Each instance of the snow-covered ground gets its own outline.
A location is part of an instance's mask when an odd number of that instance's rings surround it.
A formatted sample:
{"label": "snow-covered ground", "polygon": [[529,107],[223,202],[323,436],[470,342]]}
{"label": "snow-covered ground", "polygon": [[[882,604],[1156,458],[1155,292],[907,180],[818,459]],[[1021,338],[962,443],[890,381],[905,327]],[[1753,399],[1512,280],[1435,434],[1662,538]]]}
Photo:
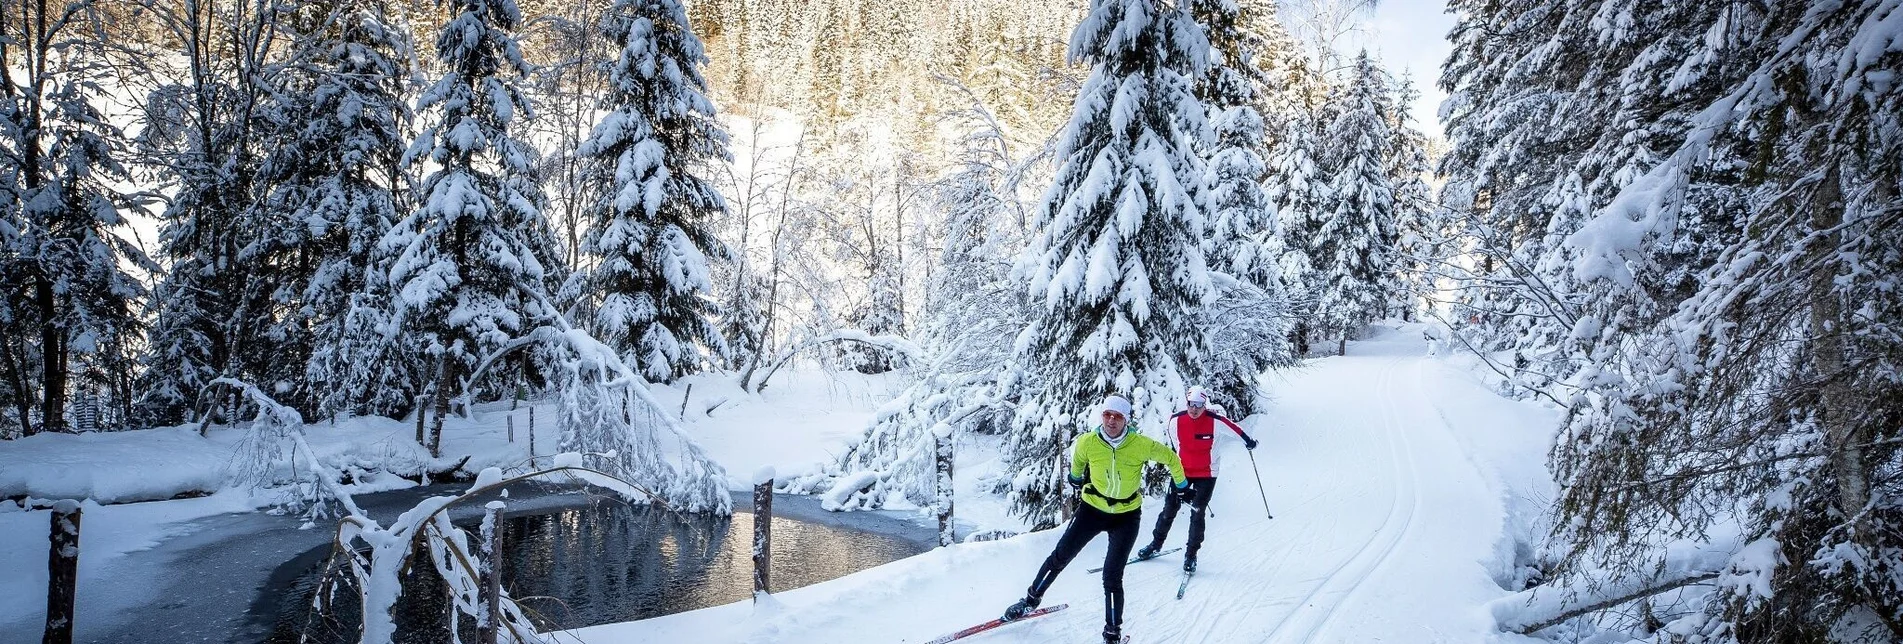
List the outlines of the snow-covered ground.
{"label": "snow-covered ground", "polygon": [[[193,425],[122,432],[75,435],[46,434],[0,443],[0,497],[92,499],[84,505],[80,566],[79,635],[124,623],[161,603],[150,580],[160,574],[140,557],[127,557],[189,534],[212,515],[260,510],[271,500],[234,487],[228,470],[241,451],[245,430],[215,427],[203,438]],[[683,426],[731,476],[734,490],[751,489],[746,476],[766,464],[784,473],[802,472],[855,441],[877,407],[891,397],[893,377],[790,369],[775,377],[760,397],[743,396],[729,375],[695,376],[653,392],[671,413],[678,411],[691,383]],[[432,462],[447,466],[469,455],[465,469],[524,466],[529,458],[527,406],[511,411],[507,402],[479,405],[470,419],[453,418],[446,421],[442,459],[433,461],[414,441],[414,423],[378,418],[311,423],[306,430],[313,448],[326,463],[405,468]],[[20,511],[16,503],[0,500],[0,642],[36,636],[44,613],[48,511]],[[550,407],[539,407],[535,443],[541,465],[558,445]],[[406,488],[416,484],[394,476],[369,476],[350,488],[357,493]],[[510,416],[516,425],[516,441],[507,438]],[[212,496],[169,500],[176,495],[200,493]]]}
{"label": "snow-covered ground", "polygon": [[[1350,344],[1349,356],[1313,359],[1300,371],[1267,376],[1268,406],[1244,424],[1263,443],[1255,453],[1275,519],[1267,520],[1240,442],[1223,443],[1221,478],[1200,571],[1183,601],[1174,600],[1179,555],[1130,567],[1127,630],[1141,642],[1453,642],[1513,641],[1495,633],[1486,603],[1510,594],[1517,541],[1552,495],[1543,460],[1556,415],[1537,405],[1499,398],[1461,360],[1428,356],[1418,328],[1381,328],[1374,339]],[[175,538],[208,515],[255,510],[262,501],[230,486],[222,471],[238,451],[240,430],[216,429],[205,439],[188,427],[81,436],[42,436],[0,443],[0,494],[126,501],[167,498],[186,491],[218,491],[206,498],[87,507],[81,569],[81,617],[124,622],[158,602],[131,578],[144,574],[129,555]],[[736,604],[637,622],[600,626],[564,634],[584,641],[833,642],[862,640],[868,632],[890,641],[917,642],[993,617],[1018,596],[1058,535],[1050,531],[941,549],[818,585],[781,593],[763,608]],[[744,395],[725,376],[697,376],[654,392],[675,413],[691,383],[683,424],[744,490],[749,473],[771,465],[784,477],[808,471],[855,441],[876,409],[894,393],[898,377],[805,371],[783,374],[759,397]],[[0,633],[30,634],[44,607],[46,512],[12,511],[0,506]],[[1079,558],[1049,593],[1046,604],[1070,603],[1069,611],[984,635],[987,642],[1093,641],[1102,621],[1098,578],[1084,571],[1102,560],[1101,540]],[[412,443],[412,423],[357,419],[309,426],[312,445],[328,460],[418,464],[428,458]],[[526,410],[515,410],[518,438],[507,441],[507,404],[481,405],[473,419],[449,421],[443,449],[452,461],[469,454],[471,467],[520,465],[527,460]],[[999,499],[980,490],[999,465],[994,447],[961,443],[958,484],[961,531],[1022,528]],[[553,454],[556,439],[545,409],[539,416],[537,455]],[[360,483],[361,491],[408,486],[408,481],[385,476]],[[1180,545],[1188,526],[1182,519],[1170,541]]]}
{"label": "snow-covered ground", "polygon": [[[1304,370],[1270,377],[1271,405],[1244,423],[1263,442],[1256,453],[1274,519],[1267,519],[1241,445],[1227,442],[1200,570],[1182,601],[1174,599],[1180,555],[1129,567],[1126,630],[1140,642],[1475,642],[1518,640],[1496,632],[1486,604],[1510,593],[1501,583],[1513,566],[1514,533],[1541,505],[1551,485],[1541,465],[1556,415],[1538,406],[1499,398],[1460,364],[1428,356],[1417,328],[1381,329],[1373,340],[1351,344],[1348,356],[1312,360]],[[884,641],[920,642],[996,616],[1019,595],[1058,536],[1055,529],[1000,541],[956,545],[807,588],[784,592],[759,607],[742,603],[630,623],[599,626],[564,634],[585,642],[675,641],[825,643],[863,640],[874,632]],[[1046,597],[1046,604],[1069,603],[1067,611],[985,634],[983,642],[1094,641],[1102,624],[1099,578],[1084,571],[1103,558],[1101,538],[1066,571]],[[993,499],[960,498],[960,510],[997,514]],[[1170,543],[1183,541],[1187,521],[1179,521]],[[1156,506],[1146,508],[1146,534]]]}

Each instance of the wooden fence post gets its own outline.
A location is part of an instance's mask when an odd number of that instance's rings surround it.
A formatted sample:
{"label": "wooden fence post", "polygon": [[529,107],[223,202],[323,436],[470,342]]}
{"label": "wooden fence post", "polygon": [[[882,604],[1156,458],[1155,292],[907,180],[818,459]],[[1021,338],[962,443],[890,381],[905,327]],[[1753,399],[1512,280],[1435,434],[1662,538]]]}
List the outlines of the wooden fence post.
{"label": "wooden fence post", "polygon": [[507,423],[507,432],[508,442],[512,444],[515,442],[515,426],[512,413],[506,417]]}
{"label": "wooden fence post", "polygon": [[683,420],[685,419],[685,411],[687,408],[688,402],[691,396],[693,385],[692,383],[688,383],[684,393],[683,399],[678,417]]}
{"label": "wooden fence post", "polygon": [[772,466],[761,468],[755,475],[753,524],[754,528],[753,548],[752,552],[754,569],[753,588],[756,603],[763,596],[770,593],[771,532],[773,491],[775,473]]}
{"label": "wooden fence post", "polygon": [[530,462],[532,466],[536,455],[535,426],[535,407],[531,405],[528,411],[528,420],[527,435],[529,446]]}
{"label": "wooden fence post", "polygon": [[502,552],[501,542],[503,531],[501,523],[501,514],[506,505],[502,500],[488,502],[481,528],[481,554],[478,564],[479,579],[482,608],[477,620],[478,640],[480,644],[497,644],[500,620],[500,569],[499,562]]}
{"label": "wooden fence post", "polygon": [[50,520],[49,543],[49,577],[43,644],[70,644],[73,640],[81,510],[79,503],[70,499],[58,501],[54,506]]}
{"label": "wooden fence post", "polygon": [[936,445],[936,499],[940,546],[949,546],[956,542],[953,521],[954,487],[953,468],[954,464],[951,426],[942,423],[933,428]]}

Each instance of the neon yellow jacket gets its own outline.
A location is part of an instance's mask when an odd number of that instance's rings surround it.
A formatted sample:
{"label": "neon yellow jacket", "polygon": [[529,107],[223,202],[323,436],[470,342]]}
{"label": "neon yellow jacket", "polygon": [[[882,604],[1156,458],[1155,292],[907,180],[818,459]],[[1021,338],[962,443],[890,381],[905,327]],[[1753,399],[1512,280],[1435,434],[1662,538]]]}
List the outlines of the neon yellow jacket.
{"label": "neon yellow jacket", "polygon": [[1147,462],[1157,462],[1166,466],[1176,487],[1181,488],[1188,485],[1179,457],[1169,447],[1155,440],[1128,430],[1118,446],[1113,447],[1101,434],[1100,427],[1078,437],[1073,444],[1069,479],[1074,484],[1084,483],[1083,501],[1106,513],[1119,514],[1139,510],[1141,503],[1142,469]]}

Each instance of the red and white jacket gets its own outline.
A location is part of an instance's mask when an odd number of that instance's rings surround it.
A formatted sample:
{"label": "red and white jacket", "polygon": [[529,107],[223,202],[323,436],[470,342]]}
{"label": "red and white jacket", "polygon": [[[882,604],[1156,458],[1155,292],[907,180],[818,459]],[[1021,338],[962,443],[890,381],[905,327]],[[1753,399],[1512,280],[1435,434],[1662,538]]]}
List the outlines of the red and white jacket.
{"label": "red and white jacket", "polygon": [[1170,440],[1181,460],[1187,478],[1206,478],[1215,476],[1216,464],[1212,454],[1216,438],[1215,421],[1220,421],[1245,440],[1249,437],[1240,426],[1221,415],[1206,409],[1200,417],[1191,417],[1187,411],[1179,411],[1172,416]]}

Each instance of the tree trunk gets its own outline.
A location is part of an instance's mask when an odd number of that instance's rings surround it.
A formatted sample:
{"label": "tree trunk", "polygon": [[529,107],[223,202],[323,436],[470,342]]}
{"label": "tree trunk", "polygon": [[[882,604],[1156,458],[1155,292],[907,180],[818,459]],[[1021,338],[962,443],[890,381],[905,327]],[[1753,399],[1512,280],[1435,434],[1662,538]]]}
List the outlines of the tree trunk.
{"label": "tree trunk", "polygon": [[[1844,320],[1840,297],[1835,287],[1836,263],[1829,259],[1838,251],[1839,234],[1824,233],[1842,224],[1843,206],[1838,165],[1832,163],[1811,198],[1811,231],[1822,235],[1809,250],[1811,269],[1809,289],[1810,326],[1809,341],[1812,366],[1820,383],[1821,420],[1830,451],[1830,468],[1837,481],[1839,511],[1846,517],[1858,517],[1869,501],[1866,465],[1861,445],[1865,440],[1856,416],[1863,406],[1853,388],[1844,353]],[[1860,540],[1860,521],[1852,521],[1852,540]]]}
{"label": "tree trunk", "polygon": [[[948,546],[955,543],[954,516],[954,458],[951,431],[935,432],[936,450],[936,499],[940,546]],[[942,424],[941,428],[950,429]]]}
{"label": "tree trunk", "polygon": [[0,335],[0,359],[4,359],[4,366],[6,371],[8,383],[13,388],[13,396],[22,436],[29,436],[38,432],[32,421],[33,397],[26,383],[24,358],[16,356],[13,343],[5,341],[4,337]]}
{"label": "tree trunk", "polygon": [[55,432],[67,431],[64,416],[66,404],[67,367],[64,332],[56,320],[55,308],[56,302],[51,281],[42,273],[35,281],[35,300],[41,316],[41,337],[43,402],[41,412],[42,431]]}
{"label": "tree trunk", "polygon": [[439,378],[436,386],[434,406],[435,410],[427,447],[432,457],[441,458],[441,444],[444,422],[449,410],[451,395],[451,383],[456,381],[457,362],[448,358],[447,353],[439,358]]}

